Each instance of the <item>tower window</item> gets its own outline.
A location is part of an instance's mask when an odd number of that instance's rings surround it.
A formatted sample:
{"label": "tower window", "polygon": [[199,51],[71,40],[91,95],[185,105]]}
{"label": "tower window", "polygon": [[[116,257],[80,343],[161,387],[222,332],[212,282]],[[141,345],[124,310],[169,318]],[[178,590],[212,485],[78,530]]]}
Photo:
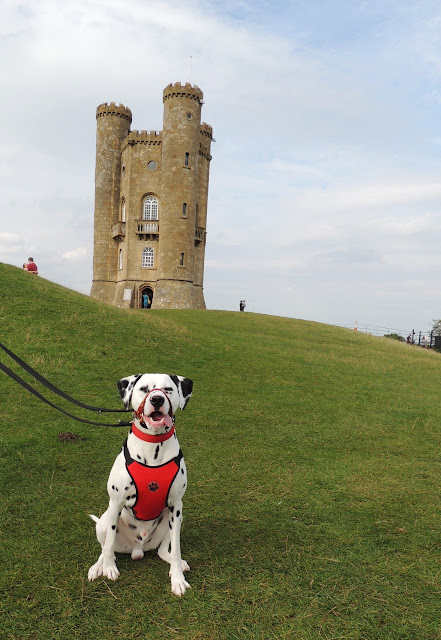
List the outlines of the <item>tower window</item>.
{"label": "tower window", "polygon": [[157,169],[157,165],[156,161],[152,160],[148,162],[147,166],[150,171],[155,171]]}
{"label": "tower window", "polygon": [[187,203],[183,203],[182,210],[182,215],[185,216],[187,215]]}
{"label": "tower window", "polygon": [[143,249],[142,258],[142,267],[151,268],[153,268],[154,264],[154,249],[150,247],[147,247]]}
{"label": "tower window", "polygon": [[123,197],[121,204],[121,222],[125,222],[126,220],[126,203],[124,198]]}
{"label": "tower window", "polygon": [[123,253],[122,249],[119,249],[118,260],[118,266],[119,270],[122,270],[123,266]]}
{"label": "tower window", "polygon": [[181,253],[180,256],[180,260],[179,264],[180,266],[184,266],[184,253]]}
{"label": "tower window", "polygon": [[185,166],[189,166],[189,154],[187,151],[185,154]]}
{"label": "tower window", "polygon": [[158,220],[158,200],[153,196],[147,196],[143,202],[143,220]]}

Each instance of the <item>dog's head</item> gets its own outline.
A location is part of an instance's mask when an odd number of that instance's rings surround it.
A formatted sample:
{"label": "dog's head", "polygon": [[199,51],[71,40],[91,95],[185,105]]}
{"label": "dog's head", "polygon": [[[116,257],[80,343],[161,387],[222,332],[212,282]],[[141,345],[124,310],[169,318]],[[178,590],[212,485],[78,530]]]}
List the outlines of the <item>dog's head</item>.
{"label": "dog's head", "polygon": [[172,425],[172,418],[178,408],[183,410],[191,397],[193,385],[193,381],[182,376],[162,374],[150,374],[146,373],[129,376],[121,379],[117,384],[119,393],[127,410],[131,404],[135,412],[142,410],[142,419],[146,427],[158,430]]}

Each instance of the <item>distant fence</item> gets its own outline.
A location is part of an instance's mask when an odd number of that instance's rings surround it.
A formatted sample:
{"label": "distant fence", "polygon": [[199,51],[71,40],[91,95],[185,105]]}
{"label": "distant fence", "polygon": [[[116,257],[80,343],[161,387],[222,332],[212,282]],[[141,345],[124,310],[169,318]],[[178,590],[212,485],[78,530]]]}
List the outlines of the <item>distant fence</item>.
{"label": "distant fence", "polygon": [[376,336],[398,336],[408,343],[427,348],[441,348],[441,336],[435,336],[433,330],[421,331],[413,329],[409,331],[383,326],[373,325],[369,325],[356,322],[352,324],[336,325],[342,327]]}

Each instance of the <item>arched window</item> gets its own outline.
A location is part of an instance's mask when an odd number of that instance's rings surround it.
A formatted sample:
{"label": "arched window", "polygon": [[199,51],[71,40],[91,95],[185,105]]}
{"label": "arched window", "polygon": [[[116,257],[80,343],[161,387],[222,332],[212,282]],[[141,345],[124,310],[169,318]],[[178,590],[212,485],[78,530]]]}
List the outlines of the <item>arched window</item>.
{"label": "arched window", "polygon": [[179,264],[180,266],[184,266],[184,253],[181,253],[180,256],[180,260]]}
{"label": "arched window", "polygon": [[189,154],[187,151],[185,154],[185,166],[188,167],[189,165]]}
{"label": "arched window", "polygon": [[120,271],[123,267],[123,253],[122,249],[119,249],[118,263],[118,267]]}
{"label": "arched window", "polygon": [[125,198],[123,198],[121,202],[121,222],[125,222],[126,220],[126,205]]}
{"label": "arched window", "polygon": [[154,249],[150,247],[147,247],[143,249],[142,258],[142,267],[153,268],[154,264]]}
{"label": "arched window", "polygon": [[184,202],[182,208],[182,215],[185,216],[186,216],[187,212],[187,203]]}
{"label": "arched window", "polygon": [[152,196],[147,196],[143,202],[143,220],[158,220],[158,201],[156,197]]}

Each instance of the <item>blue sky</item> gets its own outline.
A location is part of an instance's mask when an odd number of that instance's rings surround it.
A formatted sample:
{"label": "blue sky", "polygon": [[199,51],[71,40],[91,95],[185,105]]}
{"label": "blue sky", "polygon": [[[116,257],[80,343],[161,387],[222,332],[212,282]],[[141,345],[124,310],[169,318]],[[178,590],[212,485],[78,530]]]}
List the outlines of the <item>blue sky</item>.
{"label": "blue sky", "polygon": [[237,1],[64,0],[4,1],[0,7],[1,81],[2,85],[0,170],[3,210],[0,238],[0,260],[19,266],[33,254],[44,277],[88,294],[92,277],[96,105],[109,100],[124,104],[133,111],[132,129],[162,129],[162,89],[171,82],[187,82],[191,55],[191,81],[204,91],[203,120],[213,126],[215,141],[212,149],[205,279],[205,296],[208,308],[237,310],[240,299],[246,298],[247,310],[337,324],[365,323],[404,330],[429,328],[432,319],[440,317],[441,231],[441,6],[434,1]]}

